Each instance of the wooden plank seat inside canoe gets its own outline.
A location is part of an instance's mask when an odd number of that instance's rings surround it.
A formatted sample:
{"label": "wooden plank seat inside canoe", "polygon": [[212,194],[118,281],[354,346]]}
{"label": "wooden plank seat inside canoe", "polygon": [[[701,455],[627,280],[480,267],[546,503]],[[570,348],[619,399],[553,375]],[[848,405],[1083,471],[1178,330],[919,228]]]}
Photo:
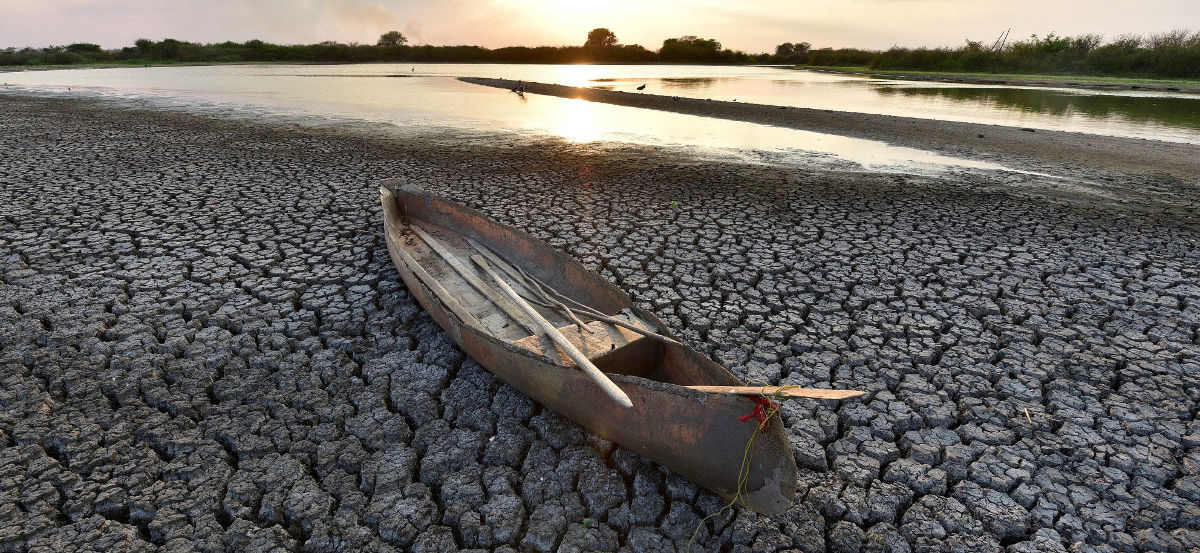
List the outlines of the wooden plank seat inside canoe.
{"label": "wooden plank seat inside canoe", "polygon": [[[575,323],[557,328],[572,344],[581,351],[603,372],[646,377],[658,366],[662,351],[660,343],[643,335],[623,327],[600,321],[592,321],[585,324],[592,332],[582,331]],[[511,341],[512,344],[549,358],[564,366],[572,367],[576,365],[565,352],[543,334],[529,336]],[[650,326],[623,311],[618,317],[644,329],[651,330]]]}

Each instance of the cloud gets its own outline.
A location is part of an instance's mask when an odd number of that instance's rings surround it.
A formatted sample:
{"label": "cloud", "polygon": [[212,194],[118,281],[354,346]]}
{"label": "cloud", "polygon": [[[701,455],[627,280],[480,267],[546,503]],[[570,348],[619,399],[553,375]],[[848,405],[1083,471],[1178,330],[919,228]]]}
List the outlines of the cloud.
{"label": "cloud", "polygon": [[400,16],[392,9],[377,1],[363,0],[325,0],[323,11],[328,18],[336,22],[335,28],[350,32],[361,32],[367,30],[376,35],[402,26],[403,22]]}
{"label": "cloud", "polygon": [[403,27],[402,31],[412,44],[424,44],[427,40],[427,35],[424,26],[420,20],[409,20]]}

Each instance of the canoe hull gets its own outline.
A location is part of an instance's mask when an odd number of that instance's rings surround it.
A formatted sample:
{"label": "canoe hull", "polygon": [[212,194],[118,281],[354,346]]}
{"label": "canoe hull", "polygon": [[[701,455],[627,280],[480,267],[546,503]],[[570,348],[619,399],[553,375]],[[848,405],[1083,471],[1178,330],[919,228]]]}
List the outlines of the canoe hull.
{"label": "canoe hull", "polygon": [[[555,364],[501,340],[455,316],[407,263],[400,238],[400,212],[421,212],[414,202],[445,202],[410,186],[402,187],[396,181],[385,181],[382,194],[387,225],[387,248],[398,271],[414,297],[467,354],[507,384],[602,437],[642,455],[743,506],[764,514],[780,513],[791,504],[795,491],[797,474],[791,448],[778,415],[771,418],[767,429],[756,433],[756,421],[739,420],[754,409],[753,400],[740,396],[701,393],[668,383],[619,374],[608,375],[633,400],[633,408],[621,408],[580,371]],[[737,385],[741,382],[711,361],[686,347],[666,346],[663,364],[665,372],[675,371],[694,384]],[[505,239],[521,241],[515,248],[524,251],[543,249],[542,258],[558,252],[522,232],[485,220],[472,222],[472,236],[492,247],[498,233]],[[627,302],[627,306],[665,333],[660,320]],[[609,300],[614,288],[596,292],[598,302]],[[574,266],[560,272],[587,271],[570,259]],[[470,218],[483,216],[454,204]],[[745,470],[747,474],[739,495],[738,476]]]}

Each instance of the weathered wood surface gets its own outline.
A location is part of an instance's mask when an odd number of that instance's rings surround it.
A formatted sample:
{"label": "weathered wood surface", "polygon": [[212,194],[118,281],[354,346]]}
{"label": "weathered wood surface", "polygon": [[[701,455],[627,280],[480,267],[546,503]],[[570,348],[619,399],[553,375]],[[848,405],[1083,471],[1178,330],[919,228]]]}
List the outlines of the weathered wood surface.
{"label": "weathered wood surface", "polygon": [[[435,294],[444,306],[464,323],[482,328],[478,320],[448,291],[435,279],[406,251],[401,247],[395,247],[394,252],[416,277]],[[395,196],[391,191],[385,188],[380,188],[381,196],[385,211],[391,213],[395,211]],[[403,236],[397,228],[391,224],[391,218],[387,217],[385,223],[385,229],[395,244],[403,244]]]}
{"label": "weathered wood surface", "polygon": [[841,400],[860,396],[866,393],[861,391],[849,390],[821,389],[780,386],[685,386],[691,389],[709,393],[757,396],[765,396],[775,398],[804,398],[830,400]]}
{"label": "weathered wood surface", "polygon": [[497,292],[496,288],[487,284],[475,274],[476,273],[452,252],[433,237],[414,223],[408,226],[420,238],[469,284],[516,322],[527,328],[532,333],[540,332],[540,327],[535,319],[531,317],[522,309]]}
{"label": "weathered wood surface", "polygon": [[627,394],[614,383],[565,337],[558,330],[554,325],[547,320],[511,288],[490,266],[488,261],[481,255],[476,254],[470,258],[483,269],[495,282],[498,287],[518,306],[541,327],[542,332],[564,350],[582,371],[596,383],[602,390],[622,407],[631,408],[633,405]]}
{"label": "weathered wood surface", "polygon": [[[585,324],[591,332],[581,332],[574,324],[559,328],[558,331],[590,359],[595,359],[633,342],[648,339],[623,327],[611,325],[600,321],[594,321]],[[516,346],[531,350],[552,358],[557,358],[565,365],[571,366],[575,363],[565,351],[545,342],[542,335],[534,335],[511,342]]]}
{"label": "weathered wood surface", "polygon": [[[532,295],[538,296],[550,302],[533,301],[548,308],[564,310],[567,315],[578,324],[582,323],[577,316],[582,316],[622,327],[652,339],[669,344],[683,346],[677,340],[654,332],[644,324],[639,324],[617,317],[609,316],[592,307],[580,303],[527,273],[518,266],[512,266],[495,253],[473,239],[467,238],[468,242],[488,259],[497,265],[514,280],[530,291]],[[569,306],[562,302],[569,302],[576,307]]]}
{"label": "weathered wood surface", "polygon": [[[467,237],[467,241],[475,250],[501,269],[515,284],[526,289],[529,293],[526,299],[547,308],[555,309],[569,318],[582,329],[587,330],[583,321],[579,319],[571,309],[549,295],[537,284],[526,279],[521,272],[509,265],[508,262],[472,238]],[[542,301],[535,301],[539,297]]]}

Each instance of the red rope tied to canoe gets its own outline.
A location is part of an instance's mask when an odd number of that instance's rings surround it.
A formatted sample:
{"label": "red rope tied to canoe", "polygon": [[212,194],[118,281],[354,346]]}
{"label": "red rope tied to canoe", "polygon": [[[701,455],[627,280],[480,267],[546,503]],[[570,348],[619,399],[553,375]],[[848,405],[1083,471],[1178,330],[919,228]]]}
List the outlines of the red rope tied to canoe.
{"label": "red rope tied to canoe", "polygon": [[751,419],[757,419],[758,423],[760,429],[765,430],[769,427],[769,415],[779,410],[779,405],[770,399],[762,396],[748,396],[754,401],[755,405],[751,412],[739,418],[739,422],[745,422]]}

